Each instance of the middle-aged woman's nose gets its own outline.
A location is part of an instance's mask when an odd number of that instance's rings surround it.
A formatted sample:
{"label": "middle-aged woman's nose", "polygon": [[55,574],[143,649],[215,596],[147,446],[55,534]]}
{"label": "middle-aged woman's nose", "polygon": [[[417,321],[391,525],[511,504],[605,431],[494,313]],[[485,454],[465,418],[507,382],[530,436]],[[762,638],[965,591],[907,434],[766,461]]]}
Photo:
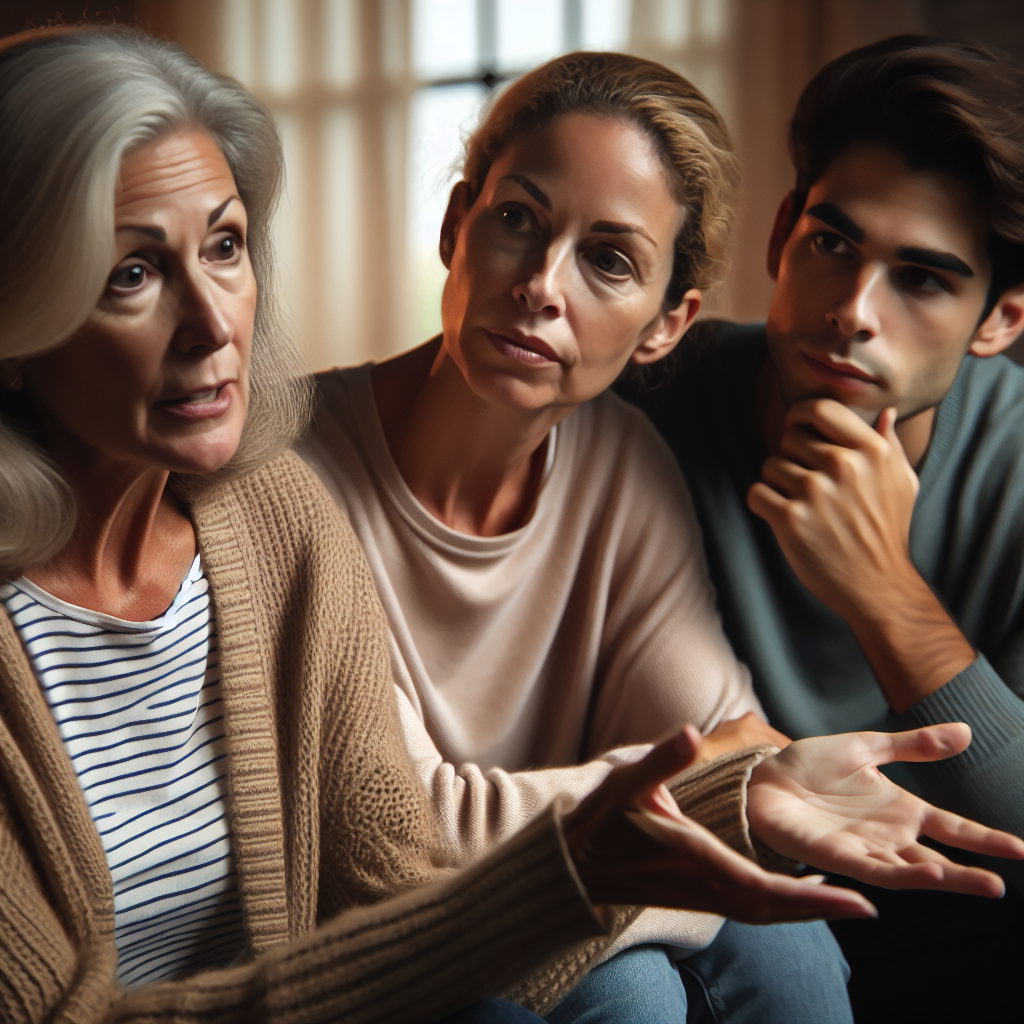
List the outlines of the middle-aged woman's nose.
{"label": "middle-aged woman's nose", "polygon": [[228,294],[200,268],[189,268],[179,277],[178,298],[180,305],[180,321],[174,336],[174,344],[184,352],[197,347],[220,348],[230,343],[234,337],[234,326],[224,307]]}
{"label": "middle-aged woman's nose", "polygon": [[514,286],[512,292],[516,301],[526,306],[531,313],[543,313],[553,317],[565,315],[566,305],[563,278],[567,261],[563,252],[549,250],[546,254],[543,265],[537,268],[524,280]]}
{"label": "middle-aged woman's nose", "polygon": [[852,339],[859,336],[865,340],[880,333],[881,329],[880,304],[884,299],[884,284],[886,280],[886,268],[879,263],[866,263],[860,268],[847,293],[827,311],[826,319],[845,339]]}

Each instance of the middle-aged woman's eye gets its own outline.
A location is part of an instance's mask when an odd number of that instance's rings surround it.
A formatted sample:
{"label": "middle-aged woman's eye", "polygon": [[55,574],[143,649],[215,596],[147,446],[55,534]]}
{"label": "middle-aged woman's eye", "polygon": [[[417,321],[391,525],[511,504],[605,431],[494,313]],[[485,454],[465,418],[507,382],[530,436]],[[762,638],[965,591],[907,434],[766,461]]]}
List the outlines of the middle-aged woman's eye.
{"label": "middle-aged woman's eye", "polygon": [[612,249],[598,249],[591,253],[588,258],[593,265],[601,272],[610,276],[619,277],[629,276],[631,272],[630,264],[621,254]]}
{"label": "middle-aged woman's eye", "polygon": [[141,263],[133,263],[118,268],[112,273],[108,281],[108,287],[118,293],[124,293],[138,291],[147,281],[147,270]]}
{"label": "middle-aged woman's eye", "polygon": [[513,207],[502,211],[501,215],[502,223],[508,228],[514,231],[521,231],[529,225],[528,217],[524,211]]}
{"label": "middle-aged woman's eye", "polygon": [[234,236],[229,234],[224,236],[216,241],[212,249],[211,255],[213,259],[219,262],[228,262],[233,260],[239,255],[241,247],[239,240]]}

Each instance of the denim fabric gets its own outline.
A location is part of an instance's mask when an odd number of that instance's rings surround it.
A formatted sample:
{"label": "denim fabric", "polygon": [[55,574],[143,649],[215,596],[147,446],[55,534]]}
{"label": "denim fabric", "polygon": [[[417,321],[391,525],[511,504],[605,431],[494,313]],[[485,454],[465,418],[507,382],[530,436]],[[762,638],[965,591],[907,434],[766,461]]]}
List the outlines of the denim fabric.
{"label": "denim fabric", "polygon": [[439,1024],[543,1024],[542,1019],[515,1003],[496,998],[487,998],[461,1010],[444,1020]]}
{"label": "denim fabric", "polygon": [[709,947],[674,963],[665,947],[650,945],[629,948],[593,970],[545,1019],[550,1024],[818,1024],[852,1024],[853,1018],[846,987],[850,972],[829,929],[822,923],[751,926],[728,921]]}

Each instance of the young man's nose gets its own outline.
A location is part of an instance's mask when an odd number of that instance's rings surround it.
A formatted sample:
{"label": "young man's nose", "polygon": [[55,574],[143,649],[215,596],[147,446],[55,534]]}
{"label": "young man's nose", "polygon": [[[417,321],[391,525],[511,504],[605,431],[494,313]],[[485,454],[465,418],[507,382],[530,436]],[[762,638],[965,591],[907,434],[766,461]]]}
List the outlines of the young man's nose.
{"label": "young man's nose", "polygon": [[880,307],[885,298],[886,270],[883,266],[871,263],[861,267],[848,292],[827,311],[826,319],[844,338],[849,339],[859,336],[872,337],[881,332]]}

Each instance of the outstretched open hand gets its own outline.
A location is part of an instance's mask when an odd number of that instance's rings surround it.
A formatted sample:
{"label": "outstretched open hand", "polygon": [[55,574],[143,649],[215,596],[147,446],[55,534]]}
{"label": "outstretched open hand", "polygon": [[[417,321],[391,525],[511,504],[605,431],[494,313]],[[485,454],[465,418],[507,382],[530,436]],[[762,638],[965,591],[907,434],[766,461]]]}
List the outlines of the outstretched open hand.
{"label": "outstretched open hand", "polygon": [[717,912],[743,922],[762,923],[829,918],[874,916],[874,907],[858,893],[821,884],[822,878],[803,879],[767,872],[723,843],[708,830],[683,815],[663,783],[693,762],[700,744],[699,732],[689,725],[679,735],[654,748],[641,762],[619,767],[564,820],[563,827],[570,852],[584,886],[595,904],[637,904]]}
{"label": "outstretched open hand", "polygon": [[859,732],[797,741],[755,767],[748,788],[747,813],[751,831],[776,852],[822,869],[886,888],[929,888],[996,897],[1005,889],[998,875],[978,868],[959,865],[918,841],[923,836],[969,851],[1024,860],[1024,841],[932,806],[886,779],[876,766],[894,761],[932,761],[955,755],[970,745],[971,731],[965,723],[951,723],[900,733]]}

